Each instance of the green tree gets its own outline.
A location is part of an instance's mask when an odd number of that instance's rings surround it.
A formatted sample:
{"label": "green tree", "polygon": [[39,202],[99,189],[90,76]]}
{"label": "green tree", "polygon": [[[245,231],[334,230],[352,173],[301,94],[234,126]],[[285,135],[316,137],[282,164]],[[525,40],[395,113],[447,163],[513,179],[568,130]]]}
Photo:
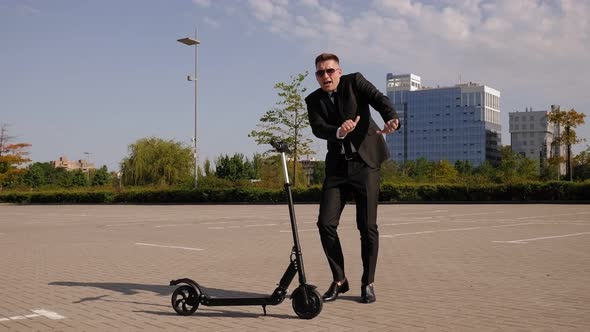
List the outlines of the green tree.
{"label": "green tree", "polygon": [[496,170],[496,176],[495,180],[506,183],[534,180],[538,179],[539,171],[536,161],[529,159],[524,156],[514,152],[510,146],[501,147],[501,160],[500,164]]}
{"label": "green tree", "polygon": [[261,171],[262,165],[264,161],[264,157],[263,155],[259,153],[254,153],[253,157],[251,162],[253,170],[253,178],[256,179],[260,179],[261,177]]}
{"label": "green tree", "polygon": [[454,165],[455,168],[460,175],[468,175],[472,174],[473,170],[473,166],[471,162],[468,160],[457,160]]}
{"label": "green tree", "polygon": [[129,156],[124,158],[121,163],[122,180],[124,185],[187,185],[194,184],[193,171],[195,166],[193,156],[192,148],[182,143],[153,137],[139,139],[129,146]]}
{"label": "green tree", "polygon": [[112,181],[111,174],[109,173],[106,165],[103,165],[102,167],[90,173],[91,177],[91,185],[94,186],[103,186],[112,183]]}
{"label": "green tree", "polygon": [[416,160],[414,171],[412,175],[416,180],[421,182],[425,180],[431,173],[431,171],[432,163],[427,160],[423,157],[421,157]]}
{"label": "green tree", "polygon": [[0,127],[0,190],[5,186],[9,187],[14,185],[19,181],[19,177],[26,171],[18,167],[30,161],[26,156],[28,155],[28,151],[25,150],[32,145],[27,143],[16,143],[12,144],[11,142],[14,138],[13,136],[9,136],[8,132],[7,125],[3,124]]}
{"label": "green tree", "polygon": [[217,177],[234,181],[241,179],[250,179],[254,178],[254,170],[251,164],[246,157],[245,159],[243,154],[236,153],[231,157],[224,155],[220,156],[216,161],[216,168],[215,172]]}
{"label": "green tree", "polygon": [[517,167],[519,155],[513,152],[510,146],[505,146],[501,148],[501,160],[500,164],[497,169],[497,180],[501,182],[515,182],[518,177]]}
{"label": "green tree", "polygon": [[519,160],[517,171],[520,176],[521,180],[533,181],[538,180],[540,172],[539,165],[537,161],[527,158],[521,156]]}
{"label": "green tree", "polygon": [[283,173],[281,164],[282,162],[279,155],[272,155],[268,157],[263,159],[260,168],[260,176],[261,182],[256,185],[259,187],[274,189],[282,188],[284,184]]}
{"label": "green tree", "polygon": [[490,162],[486,160],[476,167],[473,172],[474,176],[473,178],[476,183],[495,182],[493,183],[502,182],[503,180],[499,178],[496,171]]}
{"label": "green tree", "polygon": [[48,174],[48,184],[53,186],[64,187],[72,187],[72,172],[71,172],[64,168],[54,168],[49,165],[52,170],[46,174]]}
{"label": "green tree", "polygon": [[46,185],[48,182],[47,176],[48,174],[47,170],[44,164],[36,162],[30,165],[23,176],[23,183],[33,188],[37,188]]}
{"label": "green tree", "polygon": [[23,176],[23,183],[34,188],[46,186],[69,187],[73,185],[71,183],[72,173],[63,168],[55,168],[48,162],[36,162],[28,166],[26,172]]}
{"label": "green tree", "polygon": [[325,161],[316,161],[314,164],[314,169],[312,175],[312,185],[316,184],[322,184],[325,178]]}
{"label": "green tree", "polygon": [[574,179],[578,181],[584,181],[590,179],[590,146],[587,146],[586,150],[583,151],[574,157],[573,162],[574,166],[573,167],[575,176]]}
{"label": "green tree", "polygon": [[392,160],[388,160],[383,163],[382,163],[380,171],[381,173],[381,182],[384,183],[390,183],[395,181],[399,181],[400,176],[398,171],[398,167],[396,162]]}
{"label": "green tree", "polygon": [[211,164],[211,161],[207,158],[204,163],[204,175],[207,177],[215,175],[214,173],[215,173]]}
{"label": "green tree", "polygon": [[291,83],[282,82],[275,84],[274,88],[278,91],[278,95],[280,99],[273,108],[266,112],[260,119],[260,124],[257,125],[258,129],[250,132],[249,137],[253,137],[258,145],[267,145],[274,141],[285,141],[292,151],[292,170],[294,179],[298,179],[296,172],[297,166],[301,156],[308,156],[313,154],[311,147],[312,141],[309,130],[310,126],[304,102],[303,95],[306,91],[306,88],[302,87],[302,83],[308,74],[307,70],[305,73],[291,77]]}
{"label": "green tree", "polygon": [[454,182],[458,176],[458,172],[450,162],[446,160],[442,160],[432,164],[431,171],[432,175],[431,176],[432,180],[436,183],[447,183]]}
{"label": "green tree", "polygon": [[560,145],[564,145],[567,147],[566,158],[566,177],[572,182],[572,165],[571,161],[572,155],[571,150],[571,146],[584,141],[583,139],[579,139],[576,134],[574,128],[585,123],[584,119],[586,115],[583,113],[578,113],[573,108],[568,111],[561,111],[559,106],[552,109],[548,116],[549,121],[558,125],[564,128],[564,132],[557,137],[554,142]]}
{"label": "green tree", "polygon": [[408,160],[404,162],[403,162],[401,166],[400,167],[401,176],[402,180],[400,181],[404,182],[411,181],[416,168],[416,162],[413,160]]}
{"label": "green tree", "polygon": [[560,181],[561,166],[565,161],[564,157],[557,155],[547,158],[547,162],[543,164],[540,173],[540,177],[544,180],[555,180]]}
{"label": "green tree", "polygon": [[72,186],[77,187],[85,187],[89,185],[89,181],[88,174],[79,169],[78,169],[71,171],[71,182]]}

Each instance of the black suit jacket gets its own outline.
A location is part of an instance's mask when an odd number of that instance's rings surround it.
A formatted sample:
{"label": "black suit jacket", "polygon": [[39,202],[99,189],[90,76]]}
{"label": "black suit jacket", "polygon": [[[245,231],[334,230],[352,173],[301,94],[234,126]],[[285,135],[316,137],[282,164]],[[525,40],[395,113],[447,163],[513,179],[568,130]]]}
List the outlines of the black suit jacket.
{"label": "black suit jacket", "polygon": [[[313,132],[316,137],[327,140],[328,152],[326,159],[326,171],[329,172],[331,168],[329,164],[333,164],[339,157],[343,143],[351,142],[354,146],[365,163],[371,167],[378,168],[382,162],[389,158],[385,141],[382,135],[375,132],[380,129],[371,117],[369,105],[379,112],[385,122],[399,117],[389,99],[359,73],[342,75],[336,92],[339,102],[338,111],[332,102],[328,93],[319,88],[305,98],[310,124]],[[357,115],[361,117],[355,129],[343,139],[337,139],[336,134],[337,130],[346,119],[354,120]]]}

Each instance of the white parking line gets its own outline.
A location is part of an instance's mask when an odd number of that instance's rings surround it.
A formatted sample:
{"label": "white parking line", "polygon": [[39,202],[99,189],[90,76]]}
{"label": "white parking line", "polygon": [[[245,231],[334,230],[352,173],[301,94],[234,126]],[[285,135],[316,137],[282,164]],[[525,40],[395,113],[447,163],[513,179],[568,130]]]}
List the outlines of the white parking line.
{"label": "white parking line", "polygon": [[263,227],[274,226],[278,225],[273,223],[271,224],[261,224],[247,225],[243,226],[244,228],[255,227]]}
{"label": "white parking line", "polygon": [[[298,233],[301,232],[309,232],[313,231],[316,232],[319,230],[316,228],[312,228],[314,229],[298,229]],[[341,226],[343,227],[338,227],[338,229],[350,229],[353,227],[349,226]],[[291,233],[291,230],[282,230],[279,232],[284,233]]]}
{"label": "white parking line", "polygon": [[478,213],[460,214],[456,214],[448,216],[450,217],[458,217],[469,216],[482,215],[497,214],[501,214],[505,212],[483,212],[482,213]]}
{"label": "white parking line", "polygon": [[380,238],[392,238],[401,236],[412,235],[430,234],[435,233],[446,232],[463,231],[481,229],[494,228],[509,227],[538,224],[536,223],[520,223],[518,224],[509,224],[505,225],[485,226],[475,227],[461,228],[447,229],[437,230],[433,230],[417,232],[406,233],[402,233],[390,235],[381,235]]}
{"label": "white parking line", "polygon": [[[317,229],[298,229],[298,233],[301,232],[317,231]],[[280,233],[290,233],[293,231],[289,230],[281,230]]]}
{"label": "white parking line", "polygon": [[583,232],[581,233],[567,234],[563,235],[551,236],[535,238],[524,239],[505,241],[493,241],[491,242],[498,243],[504,243],[521,244],[525,244],[532,241],[543,240],[548,239],[561,238],[566,237],[583,235],[590,234],[590,232]]}
{"label": "white parking line", "polygon": [[54,320],[64,319],[65,317],[55,312],[49,311],[45,309],[35,309],[31,311],[37,314],[48,318]]}
{"label": "white parking line", "polygon": [[29,314],[31,315],[26,315],[23,317],[28,318],[32,318],[40,316],[39,314]]}
{"label": "white parking line", "polygon": [[202,251],[205,249],[197,248],[184,247],[174,246],[170,246],[154,244],[142,243],[135,243],[135,245],[145,246],[158,247],[165,248],[178,249],[187,250],[198,251]]}
{"label": "white parking line", "polygon": [[590,212],[577,212],[575,213],[568,213],[549,215],[534,216],[530,216],[515,218],[519,220],[531,219],[549,217],[553,217],[568,216],[577,215],[590,214]]}
{"label": "white parking line", "polygon": [[425,214],[436,213],[447,212],[447,210],[435,210],[433,211],[416,212],[400,213],[397,215],[402,216],[413,215],[420,214]]}
{"label": "white parking line", "polygon": [[185,223],[183,224],[173,224],[159,225],[153,226],[156,228],[171,227],[184,226],[188,226],[193,225],[195,224]]}
{"label": "white parking line", "polygon": [[128,226],[139,225],[143,225],[146,223],[122,223],[120,224],[108,224],[103,226],[106,227],[111,227]]}
{"label": "white parking line", "polygon": [[21,320],[38,317],[42,317],[41,316],[54,320],[64,319],[65,317],[55,312],[46,310],[47,309],[33,309],[29,311],[35,312],[32,314],[19,316],[5,317],[0,318],[0,322],[3,321],[17,320]]}
{"label": "white parking line", "polygon": [[383,224],[383,226],[390,226],[407,225],[417,224],[434,223],[438,223],[442,222],[437,220],[435,221],[423,221],[409,222],[397,223]]}

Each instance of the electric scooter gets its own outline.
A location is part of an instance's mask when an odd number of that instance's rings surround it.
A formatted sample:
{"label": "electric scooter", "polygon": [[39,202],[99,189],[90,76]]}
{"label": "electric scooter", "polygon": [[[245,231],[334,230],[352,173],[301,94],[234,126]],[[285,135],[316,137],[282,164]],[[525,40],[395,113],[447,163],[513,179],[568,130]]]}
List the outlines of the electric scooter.
{"label": "electric scooter", "polygon": [[291,293],[292,306],[298,317],[305,319],[311,319],[319,315],[322,309],[323,301],[315,286],[307,284],[298,234],[293,201],[285,154],[290,152],[285,142],[270,142],[276,151],[281,153],[285,184],[285,189],[287,196],[294,245],[291,252],[289,265],[282,277],[277,287],[270,296],[262,297],[214,297],[206,294],[198,283],[188,278],[177,279],[170,282],[170,286],[175,286],[181,284],[173,293],[171,299],[172,306],[177,314],[185,316],[191,315],[198,309],[199,305],[212,306],[238,306],[261,305],[266,316],[266,305],[278,305],[284,301],[290,284],[297,274],[299,278],[299,286]]}

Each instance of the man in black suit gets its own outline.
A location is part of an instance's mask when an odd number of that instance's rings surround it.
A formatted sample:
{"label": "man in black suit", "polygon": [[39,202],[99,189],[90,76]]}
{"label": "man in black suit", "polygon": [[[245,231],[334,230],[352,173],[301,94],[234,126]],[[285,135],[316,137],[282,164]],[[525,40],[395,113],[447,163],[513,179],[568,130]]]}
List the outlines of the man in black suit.
{"label": "man in black suit", "polygon": [[[361,236],[361,253],[363,265],[361,296],[361,303],[371,303],[376,300],[373,284],[377,259],[379,235],[376,221],[380,181],[380,164],[389,157],[383,135],[399,129],[399,120],[391,102],[359,73],[342,75],[338,57],[334,54],[322,53],[315,59],[316,79],[321,87],[305,98],[310,124],[315,137],[327,140],[328,151],[326,157],[326,176],[323,184],[318,221],[317,223],[323,248],[328,260],[334,281],[323,296],[324,301],[332,301],[350,289],[344,270],[344,259],[337,231],[341,214],[349,195],[353,194],[355,200],[357,227]],[[379,112],[385,124],[381,130],[371,117],[369,105]]]}

